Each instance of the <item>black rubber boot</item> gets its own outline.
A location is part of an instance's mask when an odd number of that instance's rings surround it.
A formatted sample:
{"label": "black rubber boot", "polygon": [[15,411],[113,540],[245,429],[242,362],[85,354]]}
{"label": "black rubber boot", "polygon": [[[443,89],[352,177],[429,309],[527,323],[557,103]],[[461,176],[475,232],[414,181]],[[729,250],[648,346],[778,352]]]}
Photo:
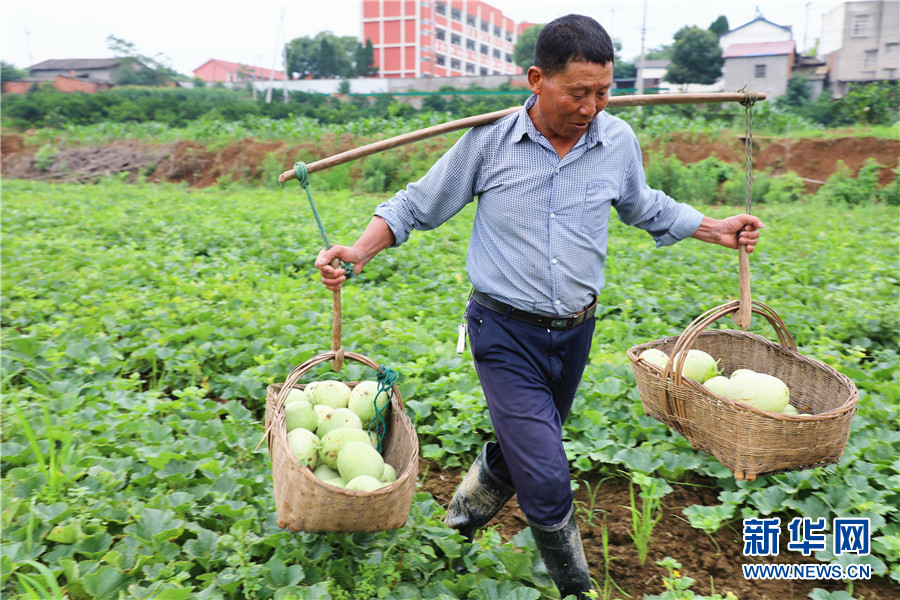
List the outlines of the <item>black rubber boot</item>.
{"label": "black rubber boot", "polygon": [[589,571],[573,507],[562,522],[553,526],[547,527],[530,523],[533,535],[543,560],[551,577],[556,584],[562,598],[572,594],[579,600],[587,600],[586,592],[592,589]]}
{"label": "black rubber boot", "polygon": [[457,530],[471,542],[474,537],[475,531],[484,526],[493,518],[515,493],[514,488],[500,480],[488,467],[486,455],[489,446],[495,442],[487,442],[455,492],[448,507],[444,522],[448,526]]}

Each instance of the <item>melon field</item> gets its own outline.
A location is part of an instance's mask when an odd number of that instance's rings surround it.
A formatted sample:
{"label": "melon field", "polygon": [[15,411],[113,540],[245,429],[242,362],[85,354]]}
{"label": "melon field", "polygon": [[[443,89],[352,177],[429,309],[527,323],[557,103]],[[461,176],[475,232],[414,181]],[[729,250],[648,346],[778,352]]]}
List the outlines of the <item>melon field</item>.
{"label": "melon field", "polygon": [[[444,508],[464,471],[493,432],[469,352],[456,354],[457,330],[469,291],[464,264],[474,204],[437,231],[415,233],[405,246],[384,252],[343,289],[343,347],[397,370],[403,401],[420,440],[418,487],[405,528],[379,533],[293,533],[277,527],[268,450],[262,440],[266,386],[284,381],[290,369],[331,348],[332,300],[312,264],[322,242],[304,193],[295,185],[272,189],[226,186],[195,189],[172,183],[130,183],[114,176],[88,185],[6,179],[2,186],[2,543],[0,593],[3,598],[135,599],[532,600],[557,597],[518,506],[514,501],[471,544],[442,524]],[[564,433],[584,543],[599,599],[888,600],[900,597],[900,387],[898,361],[900,266],[897,205],[869,202],[852,205],[804,195],[797,201],[753,206],[767,227],[751,259],[752,295],[778,312],[802,353],[837,369],[856,383],[860,398],[846,450],[837,465],[737,482],[726,468],[643,411],[626,351],[634,345],[681,332],[697,315],[738,296],[737,253],[691,240],[657,250],[648,234],[613,221],[606,287],[600,299],[591,358]],[[316,190],[315,174],[310,185],[332,243],[349,243],[364,228],[382,195]],[[848,566],[869,577],[747,578],[741,566],[785,564]],[[745,557],[743,519],[780,518],[779,554]],[[834,518],[868,518],[870,552],[833,554]],[[788,524],[794,517],[825,520],[823,548],[804,552],[790,547]],[[374,371],[348,361],[338,374],[324,364],[303,379],[372,379]],[[769,323],[756,317],[750,330],[776,340]],[[709,216],[726,217],[743,207],[705,206]]]}

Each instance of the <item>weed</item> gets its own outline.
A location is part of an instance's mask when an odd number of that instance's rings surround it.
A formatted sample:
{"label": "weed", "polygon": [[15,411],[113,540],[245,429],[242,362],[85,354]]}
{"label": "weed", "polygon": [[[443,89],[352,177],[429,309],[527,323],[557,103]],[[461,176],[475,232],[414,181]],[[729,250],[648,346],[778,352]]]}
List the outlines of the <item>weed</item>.
{"label": "weed", "polygon": [[[632,472],[631,477],[630,488],[630,504],[629,508],[632,518],[632,531],[630,535],[635,543],[641,564],[645,564],[653,529],[663,516],[661,508],[661,499],[673,489],[664,480],[650,476],[641,472]],[[640,510],[637,506],[634,490],[635,483],[639,486],[641,503]]]}

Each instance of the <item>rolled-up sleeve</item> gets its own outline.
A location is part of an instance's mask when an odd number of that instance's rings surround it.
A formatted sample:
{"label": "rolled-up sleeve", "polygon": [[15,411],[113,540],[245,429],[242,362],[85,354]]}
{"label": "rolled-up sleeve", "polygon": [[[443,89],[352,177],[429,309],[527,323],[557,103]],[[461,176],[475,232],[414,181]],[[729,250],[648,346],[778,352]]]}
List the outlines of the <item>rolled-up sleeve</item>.
{"label": "rolled-up sleeve", "polygon": [[448,220],[474,199],[475,184],[482,162],[476,130],[468,130],[453,147],[438,160],[420,180],[410,184],[391,198],[378,205],[374,214],[383,218],[393,232],[395,239],[394,247],[407,241],[412,230],[432,230]]}
{"label": "rolled-up sleeve", "polygon": [[703,219],[703,214],[687,204],[678,202],[661,191],[648,187],[642,165],[640,148],[635,137],[631,147],[623,150],[631,153],[623,177],[620,197],[615,204],[619,218],[625,223],[647,231],[655,240],[657,247],[670,245],[689,237],[697,231]]}

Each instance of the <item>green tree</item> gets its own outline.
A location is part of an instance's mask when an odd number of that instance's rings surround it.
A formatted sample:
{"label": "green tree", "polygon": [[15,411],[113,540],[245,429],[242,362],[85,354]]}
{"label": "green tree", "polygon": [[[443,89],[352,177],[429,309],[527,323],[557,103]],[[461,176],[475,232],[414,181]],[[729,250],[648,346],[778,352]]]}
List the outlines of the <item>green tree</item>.
{"label": "green tree", "polygon": [[20,80],[24,78],[28,75],[27,71],[17,68],[12,64],[5,61],[0,61],[0,81],[9,81]]}
{"label": "green tree", "polygon": [[718,36],[711,31],[692,26],[682,28],[675,34],[673,50],[671,61],[667,70],[666,80],[675,83],[686,83],[713,84],[721,75],[723,62],[722,51],[718,43]]}
{"label": "green tree", "polygon": [[525,71],[533,65],[535,48],[538,37],[545,24],[538,24],[531,26],[524,30],[515,43],[513,51],[513,61]]}
{"label": "green tree", "polygon": [[370,40],[362,47],[353,36],[337,36],[329,31],[324,31],[311,38],[307,36],[293,39],[288,44],[288,73],[298,73],[300,77],[325,78],[350,78],[360,76],[370,76],[378,73],[374,65],[374,50]]}
{"label": "green tree", "polygon": [[775,102],[777,106],[793,109],[806,109],[811,101],[811,94],[807,82],[807,78],[795,72],[788,81],[786,93],[776,98]]}
{"label": "green tree", "polygon": [[671,60],[673,49],[673,44],[663,44],[645,52],[645,58],[648,60],[654,59],[655,60]]}
{"label": "green tree", "polygon": [[157,86],[166,84],[182,77],[167,64],[168,60],[164,55],[158,53],[155,57],[150,57],[140,54],[134,44],[110,34],[107,38],[107,47],[118,57],[122,59],[115,75],[116,83],[120,85],[134,85]]}
{"label": "green tree", "polygon": [[708,29],[719,37],[726,33],[730,30],[729,24],[727,19],[724,15],[720,15],[716,20],[712,22]]}
{"label": "green tree", "polygon": [[374,63],[374,49],[371,39],[366,39],[365,45],[360,45],[356,48],[355,59],[355,65],[356,75],[362,77],[371,77],[377,75],[378,70]]}
{"label": "green tree", "polygon": [[613,75],[613,79],[630,79],[636,77],[636,67],[635,62],[626,61],[621,57],[622,43],[619,38],[613,38],[613,44],[615,52],[614,56]]}

